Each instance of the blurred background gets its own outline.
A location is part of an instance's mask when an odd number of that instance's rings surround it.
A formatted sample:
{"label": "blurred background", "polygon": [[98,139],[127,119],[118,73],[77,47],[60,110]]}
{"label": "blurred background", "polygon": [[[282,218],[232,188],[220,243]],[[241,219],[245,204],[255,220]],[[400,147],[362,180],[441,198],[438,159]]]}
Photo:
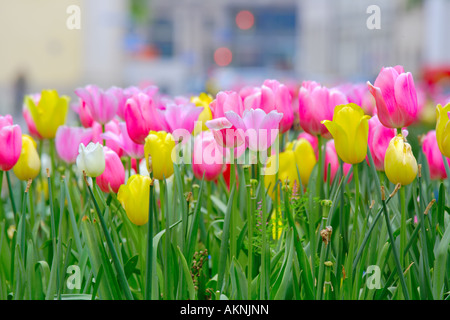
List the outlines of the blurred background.
{"label": "blurred background", "polygon": [[[43,89],[55,89],[74,98],[73,89],[93,83],[102,87],[157,84],[162,92],[173,95],[196,94],[206,90],[213,93],[220,89],[238,89],[244,85],[261,85],[265,78],[275,78],[297,88],[303,80],[316,80],[325,85],[334,85],[342,81],[360,82],[373,81],[382,67],[400,64],[413,74],[416,83],[431,85],[440,82],[440,88],[448,88],[450,69],[450,34],[446,19],[450,11],[450,0],[276,0],[40,0],[0,0],[0,114],[9,113],[16,117],[20,117],[24,94],[39,92]],[[71,4],[80,7],[80,29],[69,29],[66,22],[72,15],[66,11]],[[366,22],[372,13],[367,13],[367,7],[377,5],[380,9],[380,29],[369,29]]]}

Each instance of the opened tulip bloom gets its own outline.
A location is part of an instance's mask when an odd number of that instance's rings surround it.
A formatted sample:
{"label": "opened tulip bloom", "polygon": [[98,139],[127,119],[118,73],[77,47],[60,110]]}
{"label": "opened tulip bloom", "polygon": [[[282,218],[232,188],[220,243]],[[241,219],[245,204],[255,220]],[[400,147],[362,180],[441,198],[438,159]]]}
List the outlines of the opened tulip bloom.
{"label": "opened tulip bloom", "polygon": [[105,91],[94,85],[89,85],[83,88],[79,88],[75,90],[76,95],[81,99],[86,106],[92,116],[93,120],[101,124],[105,124],[112,120],[115,116],[117,111],[118,105],[118,101],[116,97],[113,93],[113,89]]}
{"label": "opened tulip bloom", "polygon": [[206,121],[212,120],[212,113],[210,108],[210,104],[213,100],[212,96],[206,93],[202,92],[199,96],[192,96],[190,100],[190,102],[194,103],[197,107],[203,107],[203,109],[199,116],[197,121],[199,122],[198,125],[199,127],[193,132],[197,132],[209,130],[209,129],[206,125]]}
{"label": "opened tulip bloom", "polygon": [[436,124],[436,138],[440,152],[445,156],[449,158],[450,156],[450,115],[449,117],[450,109],[450,103],[449,103],[443,107],[440,104],[436,106],[437,121]]}
{"label": "opened tulip bloom", "polygon": [[98,185],[103,192],[111,192],[117,193],[120,187],[125,181],[125,170],[122,162],[116,152],[107,147],[103,148],[105,159],[105,169],[101,175],[97,177],[96,181]]}
{"label": "opened tulip bloom", "polygon": [[18,125],[14,125],[12,117],[10,115],[2,116],[0,114],[0,146],[2,146],[0,149],[0,171],[7,171],[12,169],[17,162],[20,156],[22,148],[22,133],[21,129]]}
{"label": "opened tulip bloom", "polygon": [[59,96],[56,90],[43,90],[41,93],[41,97],[37,105],[31,96],[25,96],[25,103],[31,114],[37,130],[42,137],[47,139],[51,139],[55,138],[56,132],[59,126],[65,124],[68,111],[70,98],[66,96]]}
{"label": "opened tulip bloom", "polygon": [[13,170],[18,179],[25,181],[33,179],[39,174],[41,166],[41,162],[36,148],[37,147],[36,143],[31,136],[27,135],[22,135],[22,148],[19,160],[14,167]]}
{"label": "opened tulip bloom", "polygon": [[130,177],[125,185],[120,186],[118,193],[117,198],[125,210],[126,213],[131,222],[139,226],[146,224],[148,222],[149,208],[149,191],[152,181],[149,176],[134,175]]}
{"label": "opened tulip bloom", "polygon": [[94,178],[97,177],[103,173],[105,169],[105,157],[102,144],[90,142],[86,147],[83,143],[80,143],[79,148],[79,154],[76,160],[77,167],[81,172],[85,172],[87,176]]}
{"label": "opened tulip bloom", "polygon": [[362,108],[353,103],[337,106],[334,112],[333,119],[332,121],[326,120],[323,123],[334,138],[336,150],[339,157],[345,162],[351,164],[356,164],[362,162],[365,158],[367,154],[368,134],[369,127],[368,122],[369,116],[364,114]]}
{"label": "opened tulip bloom", "polygon": [[194,129],[194,123],[198,120],[199,116],[203,110],[201,107],[196,107],[193,103],[179,104],[172,103],[168,103],[164,112],[163,112],[163,117],[165,124],[165,131],[172,133],[178,129],[183,129],[191,133]]}
{"label": "opened tulip bloom", "polygon": [[374,84],[368,83],[369,89],[376,102],[377,114],[381,123],[385,126],[391,128],[400,128],[409,126],[417,119],[418,111],[418,104],[417,95],[412,75],[410,72],[405,72],[402,66],[396,66],[394,67],[382,68]]}
{"label": "opened tulip bloom", "polygon": [[323,125],[322,121],[327,120],[332,120],[335,107],[338,105],[346,104],[348,102],[346,97],[343,93],[336,89],[328,89],[313,81],[304,81],[299,91],[299,107],[298,111],[300,124],[303,130],[313,135],[320,135],[325,138],[331,138],[331,134],[329,133],[327,128]]}
{"label": "opened tulip bloom", "polygon": [[400,183],[403,185],[408,185],[414,180],[417,174],[418,170],[417,162],[412,152],[411,146],[406,141],[402,134],[399,134],[391,140],[386,151],[385,160],[385,172],[389,180],[394,184]]}
{"label": "opened tulip bloom", "polygon": [[72,127],[64,125],[58,128],[55,139],[55,144],[57,153],[60,158],[69,164],[75,163],[79,152],[79,147],[80,143],[86,145],[91,141],[92,137],[92,128]]}
{"label": "opened tulip bloom", "polygon": [[100,135],[100,138],[106,140],[107,147],[110,143],[112,140],[119,148],[123,150],[124,155],[135,159],[139,159],[144,157],[144,145],[136,143],[129,137],[126,124],[125,122],[118,123],[119,131],[118,133],[112,131],[106,130],[106,132]]}
{"label": "opened tulip bloom", "polygon": [[172,175],[174,171],[173,167],[172,152],[176,145],[173,136],[169,133],[162,131],[157,132],[155,131],[151,131],[145,140],[144,150],[145,152],[145,157],[149,173],[153,173],[153,177],[159,180],[167,179]]}
{"label": "opened tulip bloom", "polygon": [[[102,127],[99,123],[95,122],[93,123],[92,128],[93,135],[92,136],[92,142],[97,143],[104,144],[102,136],[105,133],[111,133],[116,135],[120,135],[120,129],[118,121],[115,119],[107,123],[104,127],[104,133]],[[105,145],[117,153],[120,158],[123,154],[123,151],[120,145],[115,140],[109,139],[105,139]]]}
{"label": "opened tulip bloom", "polygon": [[300,176],[301,182],[303,186],[307,186],[312,171],[317,162],[315,153],[310,143],[305,139],[300,139],[288,144],[285,151],[280,153],[278,159],[278,168],[276,168],[276,155],[270,156],[266,164],[265,170],[264,181],[266,188],[269,188],[269,193],[273,198],[275,194],[273,191],[275,185],[276,172],[278,169],[278,179],[284,183],[285,180],[289,180],[289,186],[293,187],[295,181],[297,181],[297,185],[299,185],[298,177]]}
{"label": "opened tulip bloom", "polygon": [[196,178],[200,180],[204,178],[207,181],[213,181],[217,179],[224,170],[224,156],[222,152],[222,149],[217,143],[211,131],[204,131],[195,137],[194,145],[192,169]]}
{"label": "opened tulip bloom", "polygon": [[140,92],[140,93],[134,95],[130,98],[127,101],[125,109],[125,119],[129,136],[136,144],[143,144],[150,131],[159,131],[164,129],[163,124],[164,124],[163,117],[160,113],[158,108],[153,98],[145,93]]}
{"label": "opened tulip bloom", "polygon": [[[447,176],[445,169],[445,166],[441,152],[440,152],[436,137],[436,130],[431,130],[423,137],[422,142],[422,150],[426,157],[430,174],[430,178],[433,180],[438,179],[445,179]],[[445,157],[445,161],[450,164],[450,159]]]}

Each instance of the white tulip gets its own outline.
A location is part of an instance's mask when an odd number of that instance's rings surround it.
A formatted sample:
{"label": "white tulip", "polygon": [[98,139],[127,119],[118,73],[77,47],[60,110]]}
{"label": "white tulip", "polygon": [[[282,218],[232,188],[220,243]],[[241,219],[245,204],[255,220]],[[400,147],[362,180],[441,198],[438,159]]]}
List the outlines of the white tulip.
{"label": "white tulip", "polygon": [[80,143],[79,148],[79,154],[77,157],[76,162],[77,166],[81,172],[85,171],[87,176],[92,177],[97,177],[103,173],[105,169],[105,158],[102,144],[90,142],[86,147],[83,143]]}

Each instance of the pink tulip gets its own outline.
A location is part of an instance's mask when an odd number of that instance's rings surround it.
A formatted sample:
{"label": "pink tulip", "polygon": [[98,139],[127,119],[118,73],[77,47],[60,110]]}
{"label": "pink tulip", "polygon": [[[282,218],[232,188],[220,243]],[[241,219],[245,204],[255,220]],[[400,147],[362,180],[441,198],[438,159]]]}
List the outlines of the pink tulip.
{"label": "pink tulip", "polygon": [[158,131],[164,130],[163,124],[163,120],[153,98],[146,94],[141,92],[134,95],[127,100],[125,111],[125,119],[129,136],[134,142],[142,145],[145,143],[145,139],[151,130]]}
{"label": "pink tulip", "polygon": [[418,111],[418,100],[413,78],[410,72],[405,73],[403,66],[396,66],[394,67],[382,68],[373,86],[370,82],[367,82],[370,91],[376,102],[377,112],[380,122],[385,126],[391,128],[401,128],[411,125],[417,119]]}
{"label": "pink tulip", "polygon": [[55,143],[56,149],[58,156],[68,164],[72,164],[76,162],[76,159],[79,153],[79,146],[81,142],[86,145],[92,140],[93,131],[91,128],[71,127],[64,125],[59,127],[56,133],[55,139]]}
{"label": "pink tulip", "polygon": [[76,95],[81,98],[81,99],[88,109],[93,119],[101,124],[105,124],[112,120],[115,116],[117,111],[118,105],[118,101],[116,97],[113,93],[115,89],[112,89],[105,91],[101,89],[94,85],[89,85],[83,88],[79,88],[75,90]]}
{"label": "pink tulip", "polygon": [[[330,140],[326,143],[325,150],[325,160],[324,181],[326,182],[328,178],[328,166],[330,166],[330,183],[332,183],[333,182],[339,167],[339,159],[336,151],[335,146],[334,140]],[[344,175],[348,175],[347,174],[350,169],[352,165],[347,163],[344,163],[343,167],[344,171]],[[348,183],[351,179],[350,175]]]}
{"label": "pink tulip", "polygon": [[[35,139],[42,139],[42,137],[37,130],[36,126],[29,110],[25,103],[22,110],[22,114],[24,118],[25,119],[29,134]],[[30,95],[31,99],[34,101],[35,105],[38,105],[41,96],[40,93],[36,93],[38,94],[34,94]]]}
{"label": "pink tulip", "polygon": [[12,169],[19,159],[21,153],[22,145],[22,133],[21,128],[17,125],[13,124],[13,119],[11,115],[7,115],[3,116],[0,115],[0,170],[5,171]]}
{"label": "pink tulip", "polygon": [[197,107],[192,103],[184,103],[179,100],[180,104],[176,104],[172,102],[168,103],[165,110],[160,112],[163,114],[165,126],[165,131],[172,133],[177,129],[184,129],[191,133],[194,129],[194,125],[203,109],[203,107]]}
{"label": "pink tulip", "polygon": [[141,89],[135,86],[131,86],[124,89],[116,87],[111,87],[109,90],[116,98],[118,102],[117,115],[123,120],[125,120],[125,113],[126,103],[129,98],[138,93],[142,93],[146,94],[152,98],[158,91],[158,87],[152,85]]}
{"label": "pink tulip", "polygon": [[345,94],[349,103],[354,103],[361,107],[367,115],[373,115],[375,110],[376,110],[375,105],[375,101],[373,97],[369,91],[366,84],[362,83],[353,84],[349,83],[340,85],[336,88]]}
{"label": "pink tulip", "polygon": [[71,104],[72,109],[79,117],[81,125],[85,128],[89,128],[93,126],[94,120],[90,111],[85,102],[78,98],[78,102]]}
{"label": "pink tulip", "polygon": [[[368,144],[374,163],[376,169],[380,171],[384,171],[384,160],[386,151],[390,141],[396,136],[396,130],[394,129],[385,127],[379,120],[377,115],[374,115],[369,121],[369,125]],[[407,131],[405,129],[405,135],[407,135]]]}
{"label": "pink tulip", "polygon": [[318,140],[317,136],[314,136],[306,132],[302,132],[298,135],[297,140],[298,140],[302,138],[306,139],[311,145],[313,148],[316,155],[317,160],[318,158]]}
{"label": "pink tulip", "polygon": [[100,135],[100,139],[105,139],[107,144],[110,140],[116,143],[120,149],[122,149],[125,156],[139,159],[144,157],[144,146],[140,144],[137,144],[129,137],[125,121],[118,124],[119,128],[119,133],[108,131]]}
{"label": "pink tulip", "polygon": [[103,192],[112,192],[117,193],[120,187],[125,181],[125,170],[121,160],[117,153],[107,147],[104,147],[103,150],[105,157],[105,169],[101,175],[97,177],[96,181],[98,185]]}
{"label": "pink tulip", "polygon": [[257,87],[245,87],[240,91],[240,95],[243,100],[245,110],[254,109],[258,108],[263,110],[267,113],[274,110],[283,114],[283,118],[280,124],[280,131],[283,133],[289,130],[293,123],[294,115],[292,107],[292,97],[287,87],[275,80],[271,80],[265,80],[261,88]]}
{"label": "pink tulip", "polygon": [[[447,177],[443,160],[442,155],[439,149],[436,138],[436,131],[431,129],[422,140],[422,149],[426,157],[430,173],[430,177],[432,180],[443,179]],[[450,159],[446,158],[446,159],[450,166]]]}
{"label": "pink tulip", "polygon": [[[103,138],[100,136],[104,133],[110,132],[114,134],[119,135],[120,133],[120,128],[116,119],[114,119],[106,124],[105,127],[105,132],[103,132],[103,128],[102,127],[99,123],[95,122],[94,123],[92,127],[93,132],[92,141],[92,142],[97,143],[103,144]],[[120,158],[123,154],[123,151],[119,144],[115,141],[110,139],[108,140],[105,139],[106,145],[108,147],[118,154]]]}
{"label": "pink tulip", "polygon": [[331,135],[321,121],[326,120],[332,120],[335,106],[348,103],[346,96],[343,93],[336,89],[329,89],[325,87],[321,87],[318,83],[311,81],[304,81],[299,91],[299,115],[300,125],[303,129],[305,131],[313,135],[320,135],[326,138],[331,138]]}
{"label": "pink tulip", "polygon": [[194,144],[193,162],[192,167],[195,177],[200,180],[204,177],[205,181],[213,181],[217,179],[224,170],[224,165],[222,149],[217,143],[211,131],[203,131],[195,137]]}
{"label": "pink tulip", "polygon": [[210,105],[212,115],[214,119],[218,118],[225,117],[225,112],[229,111],[233,111],[239,115],[242,115],[244,108],[241,98],[237,92],[231,91],[220,91],[216,96],[215,100],[212,101]]}

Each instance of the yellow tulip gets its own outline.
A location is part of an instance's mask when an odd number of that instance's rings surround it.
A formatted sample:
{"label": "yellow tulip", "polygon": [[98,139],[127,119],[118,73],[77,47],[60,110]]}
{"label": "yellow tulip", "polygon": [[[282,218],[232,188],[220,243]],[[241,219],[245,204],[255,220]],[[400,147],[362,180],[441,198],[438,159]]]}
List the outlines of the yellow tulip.
{"label": "yellow tulip", "polygon": [[277,240],[281,237],[283,229],[283,224],[281,211],[280,207],[277,211],[273,210],[271,217],[272,229],[272,235],[273,239]]}
{"label": "yellow tulip", "polygon": [[36,143],[31,136],[27,135],[22,135],[22,147],[20,156],[18,161],[13,168],[13,170],[18,179],[25,181],[36,178],[35,177],[39,174],[41,166],[41,162],[36,148],[37,147]]}
{"label": "yellow tulip", "polygon": [[167,179],[172,175],[174,171],[173,166],[172,155],[172,151],[175,147],[175,142],[173,136],[169,133],[162,131],[157,132],[151,130],[145,141],[144,149],[146,162],[147,162],[147,168],[149,172],[153,172],[153,177],[159,180]]}
{"label": "yellow tulip", "polygon": [[64,124],[67,116],[70,98],[66,96],[59,96],[56,90],[43,90],[38,104],[36,105],[32,98],[29,96],[25,96],[25,103],[30,112],[39,134],[44,138],[52,139],[55,137],[58,127]]}
{"label": "yellow tulip", "polygon": [[396,137],[392,138],[386,151],[384,165],[386,175],[391,182],[395,184],[400,183],[403,185],[408,185],[414,180],[417,174],[418,170],[417,162],[412,152],[411,146],[406,141],[402,134],[398,134]]}
{"label": "yellow tulip", "polygon": [[[298,179],[299,174],[303,186],[307,185],[312,171],[317,161],[314,150],[310,143],[305,139],[302,138],[288,144],[285,151],[280,153],[278,160],[279,164],[278,169],[278,178],[283,184],[285,180],[289,180],[289,185],[292,189],[295,180],[299,186]],[[268,160],[266,167],[266,174],[264,178],[266,188],[271,188],[269,193],[273,198],[275,194],[273,191],[275,184],[275,179],[276,175],[274,171],[276,162],[276,155],[271,155]]]}
{"label": "yellow tulip", "polygon": [[137,174],[130,177],[125,185],[121,185],[118,192],[117,198],[122,205],[130,221],[136,225],[143,225],[148,222],[149,200],[149,191],[150,185],[152,181],[150,177]]}
{"label": "yellow tulip", "polygon": [[354,103],[350,103],[345,105],[339,105],[335,108],[332,121],[327,120],[321,121],[323,123],[334,138],[336,151],[338,155],[345,163],[354,164],[360,163],[366,158],[367,150],[369,125],[368,124],[369,115],[364,115],[363,109]]}
{"label": "yellow tulip", "polygon": [[450,121],[448,113],[450,112],[450,103],[443,107],[439,104],[437,105],[436,110],[437,119],[436,126],[436,137],[439,149],[442,154],[447,157],[450,157]]}
{"label": "yellow tulip", "polygon": [[202,107],[204,108],[202,112],[200,114],[197,121],[202,123],[197,123],[197,124],[194,130],[194,133],[198,133],[202,131],[205,131],[209,129],[206,125],[206,121],[212,120],[212,114],[211,110],[209,106],[212,101],[213,101],[213,97],[210,95],[206,93],[200,93],[200,95],[191,97],[190,101],[196,105],[198,107]]}

